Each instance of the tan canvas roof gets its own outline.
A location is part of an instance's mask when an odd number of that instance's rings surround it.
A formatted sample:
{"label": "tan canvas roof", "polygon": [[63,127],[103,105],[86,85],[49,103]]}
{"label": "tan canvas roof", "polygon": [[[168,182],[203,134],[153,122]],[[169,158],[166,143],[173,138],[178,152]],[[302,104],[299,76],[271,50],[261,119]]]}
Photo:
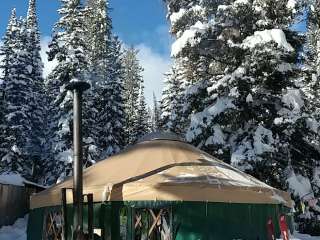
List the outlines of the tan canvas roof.
{"label": "tan canvas roof", "polygon": [[[187,201],[222,202],[239,203],[260,203],[277,204],[282,203],[291,207],[291,199],[288,193],[277,190],[190,145],[180,141],[168,140],[154,140],[140,143],[130,147],[121,153],[106,160],[98,163],[84,171],[83,175],[84,193],[94,193],[94,202],[109,201],[140,201],[144,200]],[[61,188],[72,188],[72,179],[70,178],[65,181],[31,197],[31,208],[60,205],[61,203]],[[68,201],[72,203],[72,193],[68,192]]]}

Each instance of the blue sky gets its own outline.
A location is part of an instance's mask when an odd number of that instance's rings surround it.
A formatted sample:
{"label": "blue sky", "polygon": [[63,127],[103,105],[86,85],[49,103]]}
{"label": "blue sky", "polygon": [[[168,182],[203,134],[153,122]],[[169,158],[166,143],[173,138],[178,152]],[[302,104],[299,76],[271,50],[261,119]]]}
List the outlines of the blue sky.
{"label": "blue sky", "polygon": [[[168,26],[166,18],[165,6],[161,0],[110,0],[111,16],[113,21],[114,31],[122,40],[127,45],[135,45],[140,51],[139,58],[145,70],[144,74],[146,89],[146,96],[149,103],[151,102],[153,90],[159,98],[163,85],[162,79],[163,74],[168,70],[170,63],[170,49],[171,39],[168,32]],[[46,46],[50,38],[52,27],[59,17],[57,10],[60,5],[60,0],[37,0],[37,9],[40,26],[40,30],[43,38],[42,42],[43,48],[43,58]],[[0,35],[3,37],[10,14],[12,8],[16,8],[18,16],[25,16],[27,11],[28,0],[2,0],[0,10]],[[52,67],[52,63],[48,63],[44,60],[46,67],[45,72],[48,72]]]}

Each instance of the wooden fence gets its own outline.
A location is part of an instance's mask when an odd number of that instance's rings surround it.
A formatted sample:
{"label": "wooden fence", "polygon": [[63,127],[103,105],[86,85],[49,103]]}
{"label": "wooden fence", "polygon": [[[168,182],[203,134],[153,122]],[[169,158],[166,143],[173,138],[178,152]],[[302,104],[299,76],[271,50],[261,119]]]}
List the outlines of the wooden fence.
{"label": "wooden fence", "polygon": [[30,195],[37,191],[33,188],[25,186],[16,186],[12,185],[0,184],[0,226],[10,225],[14,223],[17,219],[22,217],[28,213],[29,207],[29,201]]}

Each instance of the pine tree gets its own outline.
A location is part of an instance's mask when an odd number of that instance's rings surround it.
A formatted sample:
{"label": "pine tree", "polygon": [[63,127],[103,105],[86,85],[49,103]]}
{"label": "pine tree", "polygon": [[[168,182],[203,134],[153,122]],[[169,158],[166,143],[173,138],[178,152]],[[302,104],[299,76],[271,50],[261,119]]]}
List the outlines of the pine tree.
{"label": "pine tree", "polygon": [[88,0],[86,8],[86,27],[87,31],[86,38],[87,45],[89,58],[89,64],[91,68],[91,74],[102,72],[105,68],[105,61],[106,57],[107,49],[111,47],[112,37],[112,21],[110,17],[109,8],[109,2],[106,0]]}
{"label": "pine tree", "polygon": [[30,148],[30,157],[34,162],[33,171],[34,179],[38,178],[41,173],[42,169],[42,160],[40,163],[40,159],[43,158],[43,150],[45,142],[44,127],[44,118],[46,114],[46,106],[44,101],[45,97],[44,92],[43,65],[40,54],[41,49],[40,42],[40,35],[38,27],[38,22],[36,12],[36,0],[30,0],[26,22],[26,31],[27,36],[26,43],[26,50],[29,54],[28,65],[28,70],[29,76],[32,80],[31,84],[32,98],[29,104],[31,109],[30,116],[31,126],[31,130],[30,134],[32,141]]}
{"label": "pine tree", "polygon": [[97,136],[98,138],[97,142],[102,152],[101,158],[105,158],[115,154],[122,150],[125,144],[124,133],[124,128],[125,120],[123,92],[124,92],[123,83],[123,78],[121,54],[121,42],[115,37],[113,37],[107,58],[108,65],[107,72],[108,73],[99,85],[99,89],[97,89],[97,95],[99,98],[97,103],[99,115],[98,120]]}
{"label": "pine tree", "polygon": [[151,130],[154,132],[156,132],[160,131],[161,127],[161,110],[157,99],[155,93],[153,93],[153,107],[152,111],[150,108],[149,113],[150,117],[150,121],[149,125],[151,126]]}
{"label": "pine tree", "polygon": [[[4,83],[2,79],[0,81],[0,139],[1,139],[0,144],[0,161],[5,154],[6,154],[6,145],[4,141],[3,141],[5,138],[5,132],[6,128],[5,123],[5,117],[4,113],[5,111],[4,90]],[[2,171],[2,167],[1,160],[0,163],[0,172]]]}
{"label": "pine tree", "polygon": [[47,88],[51,90],[51,95],[53,105],[49,107],[52,111],[53,115],[51,119],[56,122],[51,123],[57,130],[52,138],[57,140],[51,148],[54,152],[55,162],[54,169],[46,170],[54,173],[55,177],[62,176],[67,176],[71,174],[72,150],[72,98],[71,93],[66,90],[66,86],[72,81],[77,79],[84,80],[87,72],[87,63],[86,48],[84,28],[84,10],[79,0],[61,0],[62,6],[58,11],[61,17],[55,25],[55,32],[52,41],[49,46],[49,60],[57,60],[57,65],[48,78]]}
{"label": "pine tree", "polygon": [[[2,45],[0,50],[0,54],[2,58],[1,65],[2,75],[0,80],[1,84],[0,89],[1,95],[0,106],[1,110],[0,127],[1,125],[0,134],[0,140],[1,138],[0,147],[0,160],[7,154],[8,150],[8,143],[9,142],[5,141],[6,135],[6,130],[9,128],[6,126],[5,113],[5,81],[8,77],[9,71],[9,64],[10,59],[13,54],[14,39],[18,37],[18,21],[16,15],[16,9],[13,9],[12,11],[3,41],[3,45]],[[0,161],[1,172],[3,171],[6,164],[4,161]]]}
{"label": "pine tree", "polygon": [[104,0],[100,0],[98,1],[87,1],[85,12],[86,35],[85,35],[88,60],[88,77],[90,80],[92,87],[85,95],[84,120],[83,128],[84,142],[84,154],[87,161],[87,166],[104,157],[103,154],[104,149],[101,143],[102,135],[101,137],[100,114],[104,109],[102,105],[104,104],[100,97],[101,89],[103,89],[110,69],[110,63],[108,59],[108,55],[111,50],[112,32],[111,34],[112,24],[108,11],[108,1]]}
{"label": "pine tree", "polygon": [[184,101],[183,76],[180,71],[178,63],[175,63],[170,72],[166,76],[166,80],[165,82],[166,86],[163,92],[163,96],[161,104],[161,108],[162,116],[161,114],[162,129],[181,135],[185,134],[184,117],[184,113],[183,111]]}
{"label": "pine tree", "polygon": [[148,123],[148,118],[149,118],[146,104],[145,100],[144,91],[144,87],[142,84],[140,87],[138,99],[137,118],[133,128],[134,135],[136,139],[135,138],[135,142],[142,138],[145,135],[150,132],[150,127]]}
{"label": "pine tree", "polygon": [[5,103],[4,117],[5,121],[5,137],[3,140],[5,147],[5,154],[2,158],[2,162],[4,167],[4,171],[19,173],[23,176],[29,179],[32,178],[33,161],[28,156],[30,155],[31,137],[30,135],[31,127],[30,115],[31,109],[28,103],[32,101],[32,80],[29,75],[29,61],[30,55],[26,50],[27,33],[25,21],[16,19],[15,11],[13,11],[10,20],[5,39],[6,39],[2,52],[6,53],[10,52],[10,55],[4,55],[5,59],[3,67],[4,71],[4,81]]}
{"label": "pine tree", "polygon": [[124,73],[123,77],[124,79],[124,93],[125,105],[126,125],[125,130],[126,128],[126,143],[131,144],[135,143],[138,139],[135,131],[136,127],[135,124],[137,123],[139,116],[137,109],[139,109],[139,101],[136,100],[139,99],[139,94],[140,88],[143,84],[143,80],[142,75],[143,68],[141,67],[137,58],[138,51],[132,47],[124,51],[123,61]]}
{"label": "pine tree", "polygon": [[91,104],[89,103],[87,110],[87,119],[90,130],[88,132],[89,140],[93,143],[89,149],[91,148],[89,155],[92,160],[103,159],[119,152],[124,146],[124,129],[123,90],[121,55],[121,44],[117,38],[112,33],[112,22],[109,14],[108,1],[104,0],[97,1],[87,1],[86,18],[87,32],[86,36],[87,40],[89,61],[89,77],[92,82],[92,89],[88,99],[91,99]]}

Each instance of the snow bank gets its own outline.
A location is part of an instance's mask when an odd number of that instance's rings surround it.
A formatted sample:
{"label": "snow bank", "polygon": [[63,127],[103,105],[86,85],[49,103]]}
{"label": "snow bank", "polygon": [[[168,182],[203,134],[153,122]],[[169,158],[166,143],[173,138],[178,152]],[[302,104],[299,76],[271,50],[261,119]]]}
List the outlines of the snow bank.
{"label": "snow bank", "polygon": [[313,236],[302,234],[296,232],[291,238],[290,236],[290,240],[319,240],[320,238],[319,236]]}
{"label": "snow bank", "polygon": [[17,186],[24,186],[24,184],[26,180],[18,174],[2,174],[4,175],[0,175],[0,184],[14,185]]}
{"label": "snow bank", "polygon": [[19,219],[11,226],[5,226],[1,228],[0,229],[0,239],[3,240],[26,240],[27,238],[26,232],[28,219],[28,218],[27,214],[24,218]]}
{"label": "snow bank", "polygon": [[245,48],[253,48],[257,46],[258,45],[265,44],[270,42],[274,42],[278,44],[278,46],[283,48],[289,52],[294,51],[293,47],[287,42],[286,37],[284,33],[281,29],[270,29],[272,30],[256,31],[253,36],[250,36],[246,38],[243,42],[242,46]]}
{"label": "snow bank", "polygon": [[191,44],[189,45],[193,46],[199,41],[196,39],[196,35],[199,33],[203,33],[207,30],[208,26],[208,24],[203,24],[203,23],[199,21],[194,25],[189,28],[191,29],[186,30],[182,35],[182,36],[177,39],[173,44],[172,47],[171,55],[172,57],[176,57],[182,50],[182,49],[186,47],[187,44]]}

